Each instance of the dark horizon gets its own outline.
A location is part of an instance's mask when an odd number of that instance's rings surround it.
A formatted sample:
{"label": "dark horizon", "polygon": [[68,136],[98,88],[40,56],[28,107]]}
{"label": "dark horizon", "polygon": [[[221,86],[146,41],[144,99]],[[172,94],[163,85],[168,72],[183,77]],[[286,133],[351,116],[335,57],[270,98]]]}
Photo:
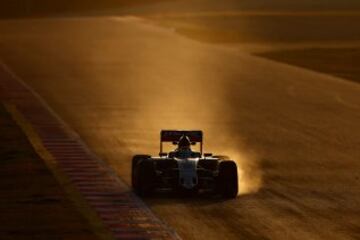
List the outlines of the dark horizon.
{"label": "dark horizon", "polygon": [[174,11],[173,6],[176,6],[175,11],[188,11],[227,10],[261,10],[265,11],[278,10],[301,11],[320,11],[325,10],[348,11],[355,11],[360,10],[360,2],[353,0],[337,1],[339,0],[320,0],[316,2],[308,0],[298,2],[294,2],[287,0],[274,0],[270,1],[256,0],[258,1],[245,0],[240,2],[236,0],[226,0],[221,2],[213,0],[184,0],[180,1],[168,0],[138,0],[134,1],[122,0],[105,0],[101,1],[95,0],[91,0],[87,1],[83,0],[56,0],[52,1],[42,0],[8,0],[0,2],[0,18],[15,18],[38,17],[78,14],[100,15],[104,13],[113,11],[121,13],[121,9],[127,9],[141,5],[145,8],[139,10],[135,10],[135,13],[145,13],[154,11],[153,4],[160,4],[163,10]]}

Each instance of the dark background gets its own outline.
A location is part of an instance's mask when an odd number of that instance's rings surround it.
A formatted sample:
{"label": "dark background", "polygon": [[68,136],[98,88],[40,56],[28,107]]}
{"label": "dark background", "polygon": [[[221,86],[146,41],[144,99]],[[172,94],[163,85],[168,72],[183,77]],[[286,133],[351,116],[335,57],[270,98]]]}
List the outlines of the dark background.
{"label": "dark background", "polygon": [[295,2],[291,0],[202,0],[131,0],[43,0],[3,0],[0,4],[0,18],[7,18],[30,17],[54,16],[70,14],[104,14],[112,11],[121,13],[124,8],[130,8],[137,5],[142,5],[145,7],[141,10],[136,10],[145,12],[153,10],[152,5],[157,2],[162,8],[162,10],[174,11],[174,5],[177,12],[179,11],[214,10],[212,9],[223,10],[291,10],[298,11],[305,10],[309,11],[328,10],[356,10],[360,9],[360,1],[354,0],[304,0]]}

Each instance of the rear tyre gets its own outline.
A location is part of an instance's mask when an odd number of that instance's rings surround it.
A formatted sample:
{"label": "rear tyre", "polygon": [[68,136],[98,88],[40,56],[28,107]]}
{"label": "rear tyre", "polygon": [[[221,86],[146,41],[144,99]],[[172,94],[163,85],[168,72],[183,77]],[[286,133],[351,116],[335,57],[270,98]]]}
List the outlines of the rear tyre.
{"label": "rear tyre", "polygon": [[150,159],[148,159],[139,162],[135,170],[137,178],[136,181],[137,179],[136,191],[139,196],[144,197],[150,196],[153,192],[155,188],[156,174],[155,168],[154,161]]}
{"label": "rear tyre", "polygon": [[132,160],[132,166],[131,179],[131,183],[134,190],[137,191],[138,185],[138,174],[136,170],[137,167],[139,162],[145,160],[149,159],[152,156],[148,155],[135,155]]}
{"label": "rear tyre", "polygon": [[219,169],[218,184],[218,188],[221,195],[225,198],[236,198],[238,193],[238,176],[236,162],[228,160],[230,161],[224,161],[220,162]]}

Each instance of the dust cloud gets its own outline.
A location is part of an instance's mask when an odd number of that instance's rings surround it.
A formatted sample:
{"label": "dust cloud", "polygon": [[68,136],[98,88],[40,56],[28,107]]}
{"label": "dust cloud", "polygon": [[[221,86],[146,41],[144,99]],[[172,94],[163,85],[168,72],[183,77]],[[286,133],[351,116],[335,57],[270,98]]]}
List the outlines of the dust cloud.
{"label": "dust cloud", "polygon": [[[238,195],[243,195],[255,193],[262,187],[263,181],[262,179],[263,175],[260,159],[261,159],[261,155],[254,150],[253,150],[243,142],[243,140],[237,137],[231,136],[231,132],[223,131],[221,136],[217,135],[216,138],[210,128],[207,130],[209,139],[206,145],[206,149],[213,151],[213,155],[223,155],[236,162],[238,169]],[[216,141],[212,140],[215,139]]]}
{"label": "dust cloud", "polygon": [[262,184],[262,172],[260,168],[259,161],[258,161],[255,153],[248,153],[237,150],[229,149],[229,151],[223,151],[227,154],[237,163],[238,171],[238,181],[239,187],[238,194],[241,195],[255,193],[261,188]]}

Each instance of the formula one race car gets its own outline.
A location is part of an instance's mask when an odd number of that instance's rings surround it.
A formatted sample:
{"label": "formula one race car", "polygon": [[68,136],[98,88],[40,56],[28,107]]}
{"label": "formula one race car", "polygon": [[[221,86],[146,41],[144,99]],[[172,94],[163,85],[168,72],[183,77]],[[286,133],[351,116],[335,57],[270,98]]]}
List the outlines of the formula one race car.
{"label": "formula one race car", "polygon": [[[136,193],[141,196],[147,196],[153,193],[157,190],[172,190],[190,193],[196,193],[200,191],[209,191],[221,194],[224,198],[236,198],[238,191],[238,177],[237,166],[235,162],[223,156],[214,156],[210,153],[203,154],[203,135],[202,131],[189,131],[161,130],[160,150],[159,157],[152,157],[149,155],[137,155],[132,158],[132,186]],[[163,142],[170,142],[178,146],[175,150],[168,153],[163,152]],[[200,142],[200,152],[191,151],[191,145],[195,145]]]}

